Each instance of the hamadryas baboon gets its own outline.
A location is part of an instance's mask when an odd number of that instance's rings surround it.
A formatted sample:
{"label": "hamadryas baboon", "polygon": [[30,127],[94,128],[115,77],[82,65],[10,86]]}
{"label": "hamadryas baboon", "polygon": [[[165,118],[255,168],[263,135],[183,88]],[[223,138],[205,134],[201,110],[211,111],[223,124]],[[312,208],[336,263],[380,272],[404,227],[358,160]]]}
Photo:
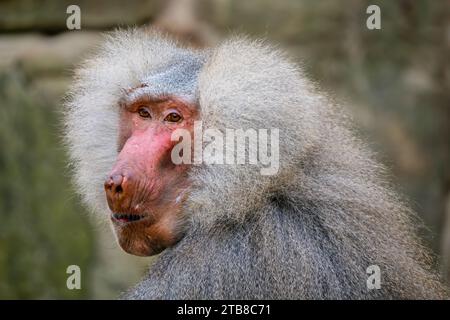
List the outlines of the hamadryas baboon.
{"label": "hamadryas baboon", "polygon": [[[241,298],[247,299],[282,298],[322,299],[411,298],[444,298],[446,294],[435,273],[431,270],[432,258],[416,237],[417,218],[391,189],[384,176],[383,168],[355,135],[341,109],[307,80],[301,68],[289,61],[284,53],[260,41],[252,41],[242,37],[234,37],[211,49],[195,50],[184,48],[156,31],[133,30],[115,32],[109,35],[97,53],[79,68],[66,107],[66,136],[78,189],[92,209],[109,219],[121,247],[129,253],[146,256],[161,253],[143,281],[123,297],[135,299],[160,298],[164,299]],[[259,165],[174,164],[170,153],[176,142],[170,138],[175,129],[182,128],[191,132],[195,121],[201,121],[204,128],[225,129],[279,128],[279,168],[276,174],[262,176]],[[367,267],[378,265],[381,272],[381,289],[367,288]]]}

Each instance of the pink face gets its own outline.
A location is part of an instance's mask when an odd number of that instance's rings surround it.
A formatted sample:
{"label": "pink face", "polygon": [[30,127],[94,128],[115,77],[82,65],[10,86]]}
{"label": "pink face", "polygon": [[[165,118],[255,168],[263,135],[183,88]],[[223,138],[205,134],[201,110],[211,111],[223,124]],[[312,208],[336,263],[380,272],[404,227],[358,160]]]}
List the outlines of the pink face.
{"label": "pink face", "polygon": [[189,183],[187,176],[188,165],[175,165],[171,159],[171,152],[177,141],[171,141],[171,133],[178,128],[188,129],[192,134],[194,121],[198,118],[198,112],[195,106],[189,105],[174,97],[151,99],[145,97],[122,105],[120,119],[119,148],[120,152],[117,161],[105,183],[105,188],[108,204],[111,210],[111,218],[120,245],[126,252],[141,256],[147,256],[159,253],[163,249],[176,243],[183,236],[183,218],[181,209]]}

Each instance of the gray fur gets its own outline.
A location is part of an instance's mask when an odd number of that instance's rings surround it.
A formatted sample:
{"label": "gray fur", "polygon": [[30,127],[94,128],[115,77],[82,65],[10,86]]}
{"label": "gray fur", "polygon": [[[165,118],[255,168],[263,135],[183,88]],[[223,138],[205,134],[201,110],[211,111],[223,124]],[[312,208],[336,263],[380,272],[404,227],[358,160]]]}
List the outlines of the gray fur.
{"label": "gray fur", "polygon": [[204,63],[204,55],[197,53],[185,52],[183,51],[173,57],[171,57],[167,64],[161,67],[160,70],[150,70],[149,75],[140,81],[146,86],[137,90],[133,91],[132,96],[140,96],[147,95],[155,97],[169,95],[174,95],[190,103],[198,102],[198,75]]}
{"label": "gray fur", "polygon": [[[123,297],[131,299],[203,299],[207,298],[252,299],[355,299],[378,298],[445,298],[446,293],[437,276],[431,269],[432,259],[415,235],[417,222],[415,216],[385,182],[383,169],[353,133],[341,109],[309,82],[300,68],[289,61],[282,52],[260,42],[237,37],[229,40],[208,52],[188,51],[155,32],[147,33],[139,30],[117,31],[110,36],[97,55],[85,63],[79,70],[67,105],[66,136],[80,192],[93,210],[106,217],[108,213],[102,183],[117,157],[118,102],[127,88],[138,86],[145,79],[152,83],[159,77],[170,83],[165,90],[190,93],[199,103],[204,128],[256,128],[280,128],[280,170],[276,176],[262,176],[257,166],[205,165],[194,166],[191,172],[193,188],[185,205],[185,212],[189,225],[186,235],[177,245],[164,251],[151,268],[144,280]],[[381,266],[381,290],[368,290],[366,268],[374,264]],[[191,77],[183,72],[180,77],[175,71],[194,70]],[[162,71],[169,64],[171,71]]]}

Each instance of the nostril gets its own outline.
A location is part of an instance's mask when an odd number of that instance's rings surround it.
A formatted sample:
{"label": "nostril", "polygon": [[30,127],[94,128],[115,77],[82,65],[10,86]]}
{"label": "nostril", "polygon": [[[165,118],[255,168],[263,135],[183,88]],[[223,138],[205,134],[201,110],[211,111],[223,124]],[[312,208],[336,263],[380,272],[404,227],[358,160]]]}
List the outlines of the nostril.
{"label": "nostril", "polygon": [[120,186],[122,185],[123,179],[124,178],[122,174],[117,174],[110,177],[110,178],[113,182],[113,184],[115,187]]}
{"label": "nostril", "polygon": [[117,185],[119,186],[116,186],[115,191],[117,193],[122,193],[123,191],[123,189],[121,185]]}
{"label": "nostril", "polygon": [[123,192],[124,191],[123,188],[122,183],[123,185],[124,178],[122,174],[115,174],[117,175],[113,175],[108,178],[104,185],[106,190],[113,193],[119,194]]}

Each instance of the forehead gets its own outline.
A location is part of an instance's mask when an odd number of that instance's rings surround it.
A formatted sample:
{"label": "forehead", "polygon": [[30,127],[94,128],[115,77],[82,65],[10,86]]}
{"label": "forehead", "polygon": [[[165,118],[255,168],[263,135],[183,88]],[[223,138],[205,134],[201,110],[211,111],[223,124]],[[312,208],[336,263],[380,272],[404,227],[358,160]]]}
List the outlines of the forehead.
{"label": "forehead", "polygon": [[165,63],[154,70],[150,71],[144,78],[140,79],[139,85],[134,87],[124,89],[123,103],[130,104],[145,97],[148,100],[154,100],[163,99],[167,97],[175,97],[190,104],[196,104],[198,97],[198,77],[205,61],[204,55],[199,53],[185,52],[183,51],[173,57]]}

